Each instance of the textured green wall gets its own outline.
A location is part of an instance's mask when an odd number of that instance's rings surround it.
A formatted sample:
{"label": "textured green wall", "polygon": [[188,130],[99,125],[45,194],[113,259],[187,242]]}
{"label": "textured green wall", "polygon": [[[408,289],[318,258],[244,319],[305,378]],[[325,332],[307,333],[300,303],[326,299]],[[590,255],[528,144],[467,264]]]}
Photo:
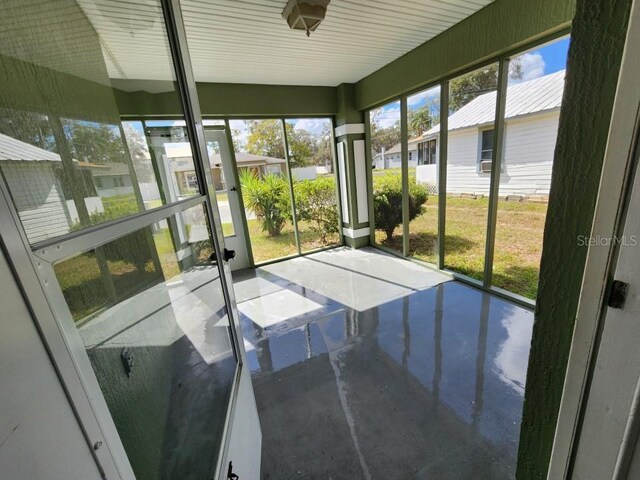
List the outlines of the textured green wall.
{"label": "textured green wall", "polygon": [[356,90],[356,105],[358,109],[368,108],[399,95],[434,82],[453,73],[518,47],[567,28],[569,26],[575,10],[575,0],[497,0],[473,15],[358,82]]}
{"label": "textured green wall", "polygon": [[363,123],[364,119],[363,112],[357,110],[355,101],[356,97],[356,89],[355,84],[349,84],[343,83],[338,86],[336,90],[337,102],[336,126],[341,126],[346,124]]}
{"label": "textured green wall", "polygon": [[[298,86],[244,84],[198,83],[197,87],[200,104],[203,115],[238,116],[296,116],[334,116],[337,111],[337,89],[333,87]],[[181,115],[182,110],[177,93],[173,92],[153,94],[145,92],[126,92],[118,91],[117,96],[118,105],[122,115],[144,116],[149,115]]]}
{"label": "textured green wall", "polygon": [[528,372],[518,462],[517,479],[522,480],[546,478],[573,330],[587,249],[577,245],[577,236],[590,234],[625,36],[631,0],[578,0],[577,9],[572,29],[572,40],[569,54],[565,93],[560,120],[544,239],[539,289]]}
{"label": "textured green wall", "polygon": [[16,110],[28,111],[46,114],[54,114],[64,118],[91,120],[100,122],[113,123],[117,122],[119,118],[114,101],[113,90],[97,83],[9,57],[4,55],[0,55],[0,107]]}

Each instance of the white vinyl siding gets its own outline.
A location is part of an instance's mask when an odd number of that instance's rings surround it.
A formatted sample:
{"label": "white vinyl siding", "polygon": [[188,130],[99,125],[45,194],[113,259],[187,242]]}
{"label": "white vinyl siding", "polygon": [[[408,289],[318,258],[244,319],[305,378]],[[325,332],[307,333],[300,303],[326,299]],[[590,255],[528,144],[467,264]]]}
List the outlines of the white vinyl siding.
{"label": "white vinyl siding", "polygon": [[550,187],[553,160],[558,128],[559,112],[546,115],[540,115],[507,122],[504,150],[503,170],[501,174],[500,189],[501,195],[515,194],[534,195],[548,195]]}
{"label": "white vinyl siding", "polygon": [[68,233],[70,229],[70,219],[61,190],[52,165],[46,162],[0,162],[3,173],[25,231],[30,242],[34,243],[51,237]]}
{"label": "white vinyl siding", "polygon": [[[559,113],[541,114],[505,122],[504,156],[500,180],[500,196],[513,194],[520,195],[545,195],[549,193],[552,165],[558,126]],[[478,172],[477,162],[480,130],[474,127],[450,132],[448,142],[447,183],[447,193],[489,194],[490,174]]]}

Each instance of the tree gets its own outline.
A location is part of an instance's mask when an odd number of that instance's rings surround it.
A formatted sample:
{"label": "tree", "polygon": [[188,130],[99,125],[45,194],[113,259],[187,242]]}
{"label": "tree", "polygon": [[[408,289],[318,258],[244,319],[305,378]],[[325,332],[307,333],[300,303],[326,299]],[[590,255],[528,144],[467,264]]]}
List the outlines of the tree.
{"label": "tree", "polygon": [[332,168],[333,162],[333,153],[332,155],[333,148],[332,125],[330,122],[326,122],[324,126],[319,139],[317,139],[317,149],[314,160],[314,165],[325,166]]}
{"label": "tree", "polygon": [[410,110],[408,114],[408,130],[409,138],[415,138],[423,134],[439,122],[439,104],[438,99],[433,98],[420,108]]}
{"label": "tree", "polygon": [[[481,69],[459,77],[450,82],[449,105],[450,113],[455,112],[474,99],[483,94],[496,90],[498,85],[498,64],[495,63]],[[509,78],[515,80],[522,79],[523,75],[522,66],[520,60],[516,58],[509,63]]]}
{"label": "tree", "polygon": [[54,137],[47,116],[34,113],[14,110],[2,110],[0,116],[0,132],[6,135],[45,150],[55,152],[57,151]]}
{"label": "tree", "polygon": [[384,128],[380,127],[379,123],[374,119],[371,123],[371,147],[375,155],[381,152],[383,148],[387,150],[401,142],[400,128],[400,124],[399,120],[392,125]]}
{"label": "tree", "polygon": [[282,137],[282,129],[280,120],[253,120],[248,122],[248,134],[245,149],[249,153],[283,159],[284,157],[284,145]]}
{"label": "tree", "polygon": [[[261,155],[284,159],[284,141],[282,137],[282,125],[280,120],[257,120],[249,121],[247,141],[245,148],[247,152],[257,155]],[[293,124],[286,122],[286,128],[290,166],[295,168],[315,165],[319,149],[320,139],[305,129],[296,129]]]}
{"label": "tree", "polygon": [[118,126],[112,125],[75,120],[63,120],[63,127],[72,151],[73,158],[80,161],[95,163],[126,162],[125,150]]}
{"label": "tree", "polygon": [[313,135],[305,129],[296,129],[291,123],[286,123],[287,133],[287,139],[289,146],[289,159],[291,167],[294,168],[309,166],[314,164],[314,160],[318,149],[318,141],[317,137]]}
{"label": "tree", "polygon": [[123,122],[123,132],[138,181],[144,183],[152,183],[156,182],[155,176],[151,162],[148,146],[144,135],[129,122]]}

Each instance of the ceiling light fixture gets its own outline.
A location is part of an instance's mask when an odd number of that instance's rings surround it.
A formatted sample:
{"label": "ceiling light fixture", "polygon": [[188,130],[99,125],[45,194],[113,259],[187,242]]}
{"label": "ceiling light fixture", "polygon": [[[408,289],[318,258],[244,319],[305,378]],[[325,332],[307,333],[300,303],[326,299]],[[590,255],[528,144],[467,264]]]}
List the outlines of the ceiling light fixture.
{"label": "ceiling light fixture", "polygon": [[297,30],[304,30],[309,38],[311,32],[316,30],[325,17],[328,4],[330,3],[330,0],[289,0],[282,13],[283,18],[285,18],[290,28]]}

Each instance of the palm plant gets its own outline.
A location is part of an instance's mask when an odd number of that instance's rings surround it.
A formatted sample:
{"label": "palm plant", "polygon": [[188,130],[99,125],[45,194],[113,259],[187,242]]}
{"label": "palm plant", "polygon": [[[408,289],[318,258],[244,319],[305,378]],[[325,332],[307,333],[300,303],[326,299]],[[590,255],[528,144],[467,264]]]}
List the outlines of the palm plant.
{"label": "palm plant", "polygon": [[256,173],[245,169],[240,175],[240,179],[245,206],[252,210],[260,221],[261,230],[272,237],[280,235],[281,231],[291,214],[289,202],[288,187],[286,180],[279,176],[272,174],[265,175],[262,179],[258,177]]}

